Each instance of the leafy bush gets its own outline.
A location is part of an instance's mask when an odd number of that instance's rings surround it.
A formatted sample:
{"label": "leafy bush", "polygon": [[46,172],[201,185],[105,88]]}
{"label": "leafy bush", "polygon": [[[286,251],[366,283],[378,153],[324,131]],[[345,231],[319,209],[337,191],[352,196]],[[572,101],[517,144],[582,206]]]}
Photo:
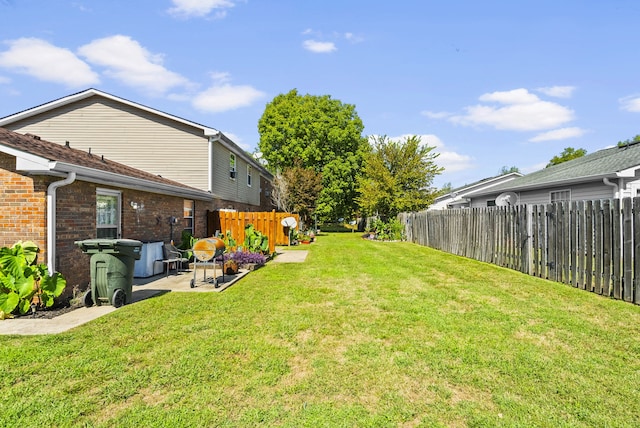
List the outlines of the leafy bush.
{"label": "leafy bush", "polygon": [[63,292],[66,286],[66,281],[59,273],[49,276],[46,264],[37,264],[37,256],[39,249],[34,243],[29,241],[25,242],[19,241],[11,247],[0,247],[0,318],[4,318],[17,310],[21,314],[26,314],[31,308],[33,304],[35,308],[43,308],[52,306],[55,298]]}
{"label": "leafy bush", "polygon": [[373,234],[373,239],[390,241],[405,240],[404,228],[401,222],[396,219],[392,219],[387,222],[382,221],[380,218],[373,220],[368,231]]}
{"label": "leafy bush", "polygon": [[251,252],[267,254],[269,250],[269,244],[268,237],[259,231],[255,229],[252,224],[248,224],[245,228],[245,239],[244,244],[245,248]]}

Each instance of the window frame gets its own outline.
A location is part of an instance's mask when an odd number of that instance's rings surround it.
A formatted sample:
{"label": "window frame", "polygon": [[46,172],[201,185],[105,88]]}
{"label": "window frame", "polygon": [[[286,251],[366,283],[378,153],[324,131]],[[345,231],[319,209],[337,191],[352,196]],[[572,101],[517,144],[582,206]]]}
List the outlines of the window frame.
{"label": "window frame", "polygon": [[[105,237],[103,233],[99,233],[100,230],[104,231],[106,230],[115,229],[115,237],[111,238],[116,239],[121,238],[122,228],[122,192],[117,190],[100,188],[96,188],[96,211],[95,216],[96,222],[95,226],[96,228],[96,237],[103,238]],[[116,198],[115,208],[111,208],[116,212],[110,214],[104,213],[101,215],[106,216],[115,215],[115,223],[102,223],[100,218],[101,216],[99,198],[101,197]]]}
{"label": "window frame", "polygon": [[[571,202],[571,189],[561,189],[563,190],[559,190],[551,191],[549,193],[549,199],[550,203],[565,202]],[[565,196],[562,194],[566,194],[567,198],[561,197],[563,198],[559,199],[554,200],[554,195],[558,195]]]}
{"label": "window frame", "polygon": [[[195,232],[195,200],[183,199],[183,218],[184,222],[183,226],[183,230],[188,231],[193,237]],[[186,205],[190,204],[190,206]]]}
{"label": "window frame", "polygon": [[252,167],[251,165],[247,165],[247,185],[248,187],[252,187]]}
{"label": "window frame", "polygon": [[236,156],[234,153],[230,152],[229,163],[229,177],[232,181],[236,179],[237,171],[237,161]]}

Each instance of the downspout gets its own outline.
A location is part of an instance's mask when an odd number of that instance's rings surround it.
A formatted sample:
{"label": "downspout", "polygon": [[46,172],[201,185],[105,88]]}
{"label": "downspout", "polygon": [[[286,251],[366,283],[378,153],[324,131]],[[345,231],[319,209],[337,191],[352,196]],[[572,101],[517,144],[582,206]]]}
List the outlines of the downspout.
{"label": "downspout", "polygon": [[610,186],[614,188],[614,199],[619,199],[620,197],[619,192],[619,188],[618,184],[612,182],[606,177],[604,178],[603,179],[603,183],[608,186]]}
{"label": "downspout", "polygon": [[47,262],[49,275],[53,275],[56,271],[55,261],[56,241],[56,192],[57,188],[73,183],[76,178],[76,172],[69,172],[65,179],[53,182],[47,187]]}

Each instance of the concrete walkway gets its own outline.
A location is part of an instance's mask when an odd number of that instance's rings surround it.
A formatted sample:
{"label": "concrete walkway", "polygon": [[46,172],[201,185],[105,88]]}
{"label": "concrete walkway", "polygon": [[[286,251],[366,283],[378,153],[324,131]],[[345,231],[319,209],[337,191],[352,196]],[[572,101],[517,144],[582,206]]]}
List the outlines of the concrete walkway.
{"label": "concrete walkway", "polygon": [[[223,280],[221,268],[216,269],[218,288],[210,276],[214,274],[213,268],[207,268],[196,266],[195,270],[181,272],[167,276],[163,274],[147,278],[134,278],[132,289],[132,304],[157,295],[168,292],[221,292],[232,285],[251,271],[241,270],[235,275],[225,275]],[[0,335],[25,335],[56,334],[66,331],[119,309],[109,305],[79,308],[51,319],[22,317],[0,321]],[[306,250],[291,250],[277,249],[277,255],[270,263],[300,263],[305,261],[308,253]],[[190,287],[193,280],[194,288]]]}

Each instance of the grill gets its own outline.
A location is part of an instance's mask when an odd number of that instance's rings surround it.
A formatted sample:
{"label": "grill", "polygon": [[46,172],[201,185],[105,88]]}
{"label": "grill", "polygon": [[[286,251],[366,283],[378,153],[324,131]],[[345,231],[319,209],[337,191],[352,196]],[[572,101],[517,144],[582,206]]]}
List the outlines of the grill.
{"label": "grill", "polygon": [[[213,283],[216,288],[218,287],[218,282],[216,274],[216,259],[224,253],[225,249],[225,245],[222,239],[212,237],[199,240],[194,244],[192,249],[194,257],[194,275],[189,287],[194,288],[196,284],[198,266],[202,267],[204,270],[204,274],[202,282],[209,284]],[[207,277],[207,267],[213,266],[213,278]],[[224,270],[222,267],[222,280],[224,283]]]}

